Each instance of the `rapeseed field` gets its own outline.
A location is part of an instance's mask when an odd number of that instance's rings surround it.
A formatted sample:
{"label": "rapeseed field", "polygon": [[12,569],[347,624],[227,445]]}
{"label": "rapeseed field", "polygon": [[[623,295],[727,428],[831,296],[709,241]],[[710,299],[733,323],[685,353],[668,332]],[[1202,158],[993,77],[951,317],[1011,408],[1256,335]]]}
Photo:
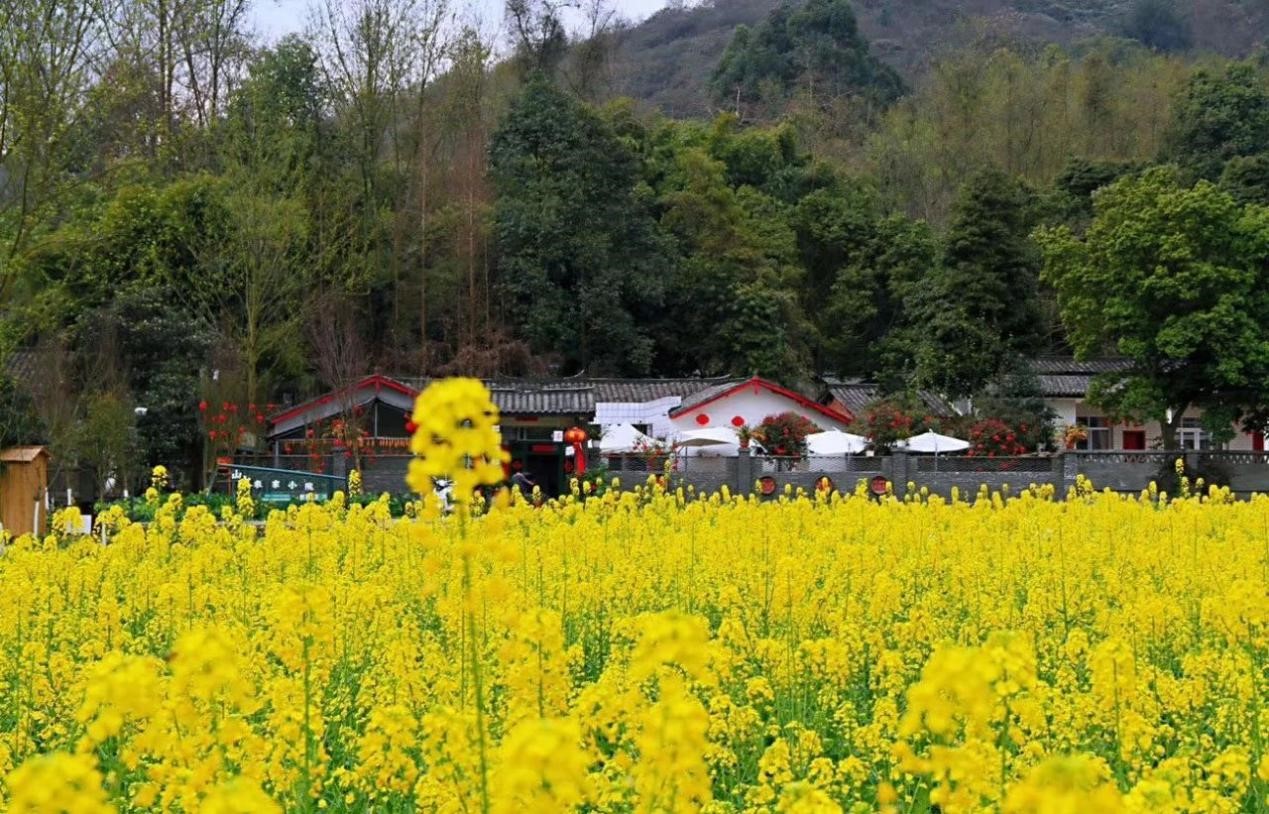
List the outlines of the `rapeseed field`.
{"label": "rapeseed field", "polygon": [[[537,507],[520,500],[483,508],[472,495],[492,471],[464,480],[465,500],[452,515],[421,503],[410,519],[393,520],[384,502],[349,507],[343,497],[273,513],[262,528],[166,497],[146,528],[108,512],[109,545],[65,531],[11,542],[0,559],[0,772],[4,808],[12,812],[198,811],[553,812],[1254,812],[1269,808],[1269,497],[1233,503],[1222,494],[1126,497],[1082,488],[1063,502],[1037,492],[973,502],[793,494],[774,501],[648,488],[569,497]],[[443,470],[435,452],[415,476]]]}

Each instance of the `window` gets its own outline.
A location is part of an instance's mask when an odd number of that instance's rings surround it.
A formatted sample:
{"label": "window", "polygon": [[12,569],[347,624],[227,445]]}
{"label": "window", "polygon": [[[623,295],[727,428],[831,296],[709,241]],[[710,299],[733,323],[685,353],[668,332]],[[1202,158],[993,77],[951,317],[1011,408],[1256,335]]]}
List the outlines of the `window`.
{"label": "window", "polygon": [[1107,418],[1094,416],[1095,417],[1080,417],[1076,419],[1076,424],[1086,429],[1087,438],[1078,444],[1077,448],[1089,451],[1103,451],[1111,448],[1111,431]]}
{"label": "window", "polygon": [[1210,434],[1202,428],[1200,420],[1196,418],[1183,418],[1181,426],[1178,432],[1178,441],[1181,448],[1191,450],[1204,450],[1213,448]]}

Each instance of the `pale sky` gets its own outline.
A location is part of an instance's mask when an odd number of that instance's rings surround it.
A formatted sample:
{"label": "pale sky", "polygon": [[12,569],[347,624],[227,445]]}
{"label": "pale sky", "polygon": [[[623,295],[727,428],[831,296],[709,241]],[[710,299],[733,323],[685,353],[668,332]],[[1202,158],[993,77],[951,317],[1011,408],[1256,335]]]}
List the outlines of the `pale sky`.
{"label": "pale sky", "polygon": [[[310,0],[257,0],[253,5],[252,14],[254,25],[266,41],[273,41],[289,33],[302,32],[306,26]],[[665,5],[665,0],[612,0],[620,16],[638,22]],[[503,9],[503,0],[469,0],[473,11],[479,15],[484,29],[500,28]],[[462,3],[456,1],[460,18],[466,16],[462,12]]]}

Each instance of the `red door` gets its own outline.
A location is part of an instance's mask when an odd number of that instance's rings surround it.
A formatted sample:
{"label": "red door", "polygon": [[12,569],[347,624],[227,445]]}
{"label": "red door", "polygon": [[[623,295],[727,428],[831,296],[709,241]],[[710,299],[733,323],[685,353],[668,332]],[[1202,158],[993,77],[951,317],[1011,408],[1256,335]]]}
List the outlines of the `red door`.
{"label": "red door", "polygon": [[1255,432],[1252,439],[1253,451],[1261,452],[1265,451],[1265,434],[1262,432]]}
{"label": "red door", "polygon": [[1146,439],[1144,430],[1124,430],[1122,434],[1123,442],[1123,449],[1130,451],[1144,451]]}

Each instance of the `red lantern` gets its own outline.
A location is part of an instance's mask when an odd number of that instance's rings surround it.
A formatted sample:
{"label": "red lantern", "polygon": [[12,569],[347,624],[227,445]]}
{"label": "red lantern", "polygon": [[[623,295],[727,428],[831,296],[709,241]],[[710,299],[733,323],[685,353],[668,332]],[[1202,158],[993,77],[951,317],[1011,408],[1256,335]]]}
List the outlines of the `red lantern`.
{"label": "red lantern", "polygon": [[740,416],[733,416],[731,421],[732,426],[739,428],[746,423],[744,418]]}
{"label": "red lantern", "polygon": [[408,433],[412,435],[417,431],[418,426],[413,420],[407,419],[405,424],[405,428]]}
{"label": "red lantern", "polygon": [[695,420],[697,424],[701,426],[705,426],[710,423],[710,419],[708,414],[702,413],[698,414]]}
{"label": "red lantern", "polygon": [[577,475],[583,475],[586,470],[586,462],[584,446],[587,439],[587,434],[585,430],[579,427],[571,427],[562,434],[565,442],[571,445],[574,451],[574,468]]}

